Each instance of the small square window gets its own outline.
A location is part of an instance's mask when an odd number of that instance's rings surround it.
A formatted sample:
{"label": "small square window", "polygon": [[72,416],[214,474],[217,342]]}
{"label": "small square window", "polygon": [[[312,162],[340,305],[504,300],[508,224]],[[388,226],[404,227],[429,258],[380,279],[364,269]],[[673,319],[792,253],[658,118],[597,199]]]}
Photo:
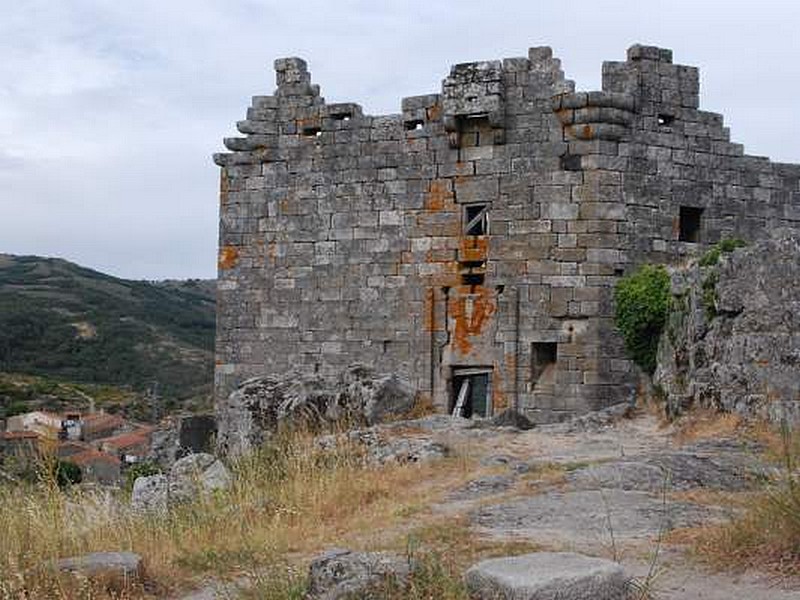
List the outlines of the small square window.
{"label": "small square window", "polygon": [[683,206],[681,205],[679,215],[679,241],[694,243],[700,242],[700,238],[703,208]]}
{"label": "small square window", "polygon": [[465,205],[465,224],[464,231],[465,235],[476,236],[486,235],[488,231],[488,204]]}

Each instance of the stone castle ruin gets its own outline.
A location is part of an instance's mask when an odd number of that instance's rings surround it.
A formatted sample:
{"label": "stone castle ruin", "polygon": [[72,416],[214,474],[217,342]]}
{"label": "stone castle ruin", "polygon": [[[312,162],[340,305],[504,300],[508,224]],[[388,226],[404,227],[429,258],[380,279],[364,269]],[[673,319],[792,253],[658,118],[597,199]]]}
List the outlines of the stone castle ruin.
{"label": "stone castle ruin", "polygon": [[277,59],[277,88],[273,96],[256,96],[238,128],[243,136],[224,140],[229,152],[214,156],[221,169],[216,399],[223,408],[230,392],[250,377],[294,371],[330,376],[357,362],[408,380],[441,411],[488,416],[512,406],[536,422],[552,422],[628,400],[638,379],[613,323],[613,287],[618,278],[642,262],[678,264],[724,238],[760,239],[775,227],[800,227],[800,167],[745,154],[741,145],[732,142],[721,115],[700,110],[698,69],[673,63],[671,50],[637,45],[629,48],[626,62],[604,62],[601,91],[577,92],[549,48],[531,48],[527,57],[454,65],[437,94],[403,98],[401,114],[370,117],[355,103],[326,104],[301,58]]}

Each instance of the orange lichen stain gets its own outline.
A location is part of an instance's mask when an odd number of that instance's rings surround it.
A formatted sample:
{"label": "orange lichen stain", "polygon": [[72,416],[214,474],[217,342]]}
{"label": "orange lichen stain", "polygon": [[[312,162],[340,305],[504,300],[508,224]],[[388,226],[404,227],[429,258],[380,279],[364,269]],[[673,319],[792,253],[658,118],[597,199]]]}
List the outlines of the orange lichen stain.
{"label": "orange lichen stain", "polygon": [[593,128],[588,124],[583,126],[582,131],[582,135],[583,139],[590,139],[594,137]]}
{"label": "orange lichen stain", "polygon": [[446,180],[435,180],[431,182],[429,190],[425,197],[424,204],[426,210],[431,211],[440,211],[444,209],[447,204],[452,204],[453,199],[453,195]]}
{"label": "orange lichen stain", "polygon": [[301,130],[305,128],[318,127],[320,126],[320,119],[317,117],[312,117],[308,118],[297,119],[296,122],[297,128]]}
{"label": "orange lichen stain", "polygon": [[482,261],[487,259],[488,253],[488,238],[485,236],[465,236],[460,239],[459,246],[459,259],[463,261]]}
{"label": "orange lichen stain", "polygon": [[444,327],[443,316],[435,314],[435,304],[436,300],[435,296],[435,292],[433,288],[429,288],[424,300],[423,315],[423,323],[424,331],[431,332],[444,331]]}
{"label": "orange lichen stain", "polygon": [[220,270],[224,270],[232,268],[237,264],[239,257],[239,249],[233,246],[224,246],[220,249],[218,261],[218,266]]}
{"label": "orange lichen stain", "polygon": [[220,203],[223,204],[227,203],[228,199],[229,189],[229,179],[227,175],[227,170],[224,168],[222,168],[220,178]]}
{"label": "orange lichen stain", "polygon": [[267,247],[267,257],[271,265],[275,265],[277,258],[277,242],[273,241],[270,241]]}
{"label": "orange lichen stain", "polygon": [[476,286],[472,289],[468,286],[461,286],[448,303],[449,313],[455,324],[452,341],[454,348],[463,355],[468,355],[472,348],[471,338],[482,334],[484,328],[496,310],[496,303],[492,293],[486,288],[482,286]]}
{"label": "orange lichen stain", "polygon": [[426,114],[427,120],[431,121],[435,121],[440,118],[442,109],[440,104],[436,104],[426,109]]}
{"label": "orange lichen stain", "polygon": [[[499,365],[496,362],[493,366],[492,399],[492,403],[493,411],[495,414],[508,408],[508,402],[503,390],[503,372]],[[506,360],[508,360],[508,355],[506,355]],[[511,358],[513,363],[513,354]]]}

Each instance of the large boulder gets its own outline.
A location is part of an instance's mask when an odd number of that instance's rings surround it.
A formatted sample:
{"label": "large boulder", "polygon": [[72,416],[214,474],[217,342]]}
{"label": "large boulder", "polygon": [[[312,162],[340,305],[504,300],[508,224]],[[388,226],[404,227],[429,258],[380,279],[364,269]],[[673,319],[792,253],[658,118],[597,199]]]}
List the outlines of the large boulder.
{"label": "large boulder", "polygon": [[396,375],[374,376],[371,370],[359,365],[349,367],[343,372],[338,381],[337,390],[338,405],[353,407],[355,413],[359,413],[367,424],[372,425],[394,419],[410,412],[414,406],[416,395],[411,385]]}
{"label": "large boulder", "polygon": [[131,499],[132,509],[142,512],[162,512],[177,504],[194,501],[203,496],[229,487],[232,480],[230,472],[221,461],[211,454],[200,453],[187,456],[175,462],[167,475],[162,474],[137,478],[134,483]]}
{"label": "large boulder", "polygon": [[114,583],[124,585],[136,582],[143,576],[142,559],[138,554],[127,552],[97,552],[81,556],[62,559],[56,562],[56,568],[60,571],[91,579],[99,579],[106,583]]}
{"label": "large boulder", "polygon": [[155,475],[138,477],[134,482],[131,497],[131,507],[138,512],[162,512],[166,510],[168,505],[169,487],[168,477],[160,473]]}
{"label": "large boulder", "polygon": [[771,238],[729,253],[722,253],[717,264],[695,265],[672,274],[673,309],[659,345],[658,363],[654,378],[657,391],[665,395],[669,412],[676,415],[689,406],[696,405],[751,416],[759,416],[777,422],[784,419],[800,424],[800,379],[797,374],[800,363],[800,232],[778,229]]}
{"label": "large boulder", "polygon": [[372,424],[396,418],[409,412],[414,407],[415,393],[412,385],[395,375],[377,375],[369,368],[354,364],[332,379],[319,374],[303,375],[293,373],[255,378],[245,382],[217,407],[218,438],[218,451],[228,455],[237,455],[261,444],[282,425],[288,424],[312,427],[338,422],[350,424]]}
{"label": "large boulder", "polygon": [[622,567],[618,563],[571,553],[555,553],[544,552],[518,556],[485,560],[471,567],[465,574],[465,582],[472,598],[479,600],[624,600],[627,596],[627,578]]}
{"label": "large boulder", "polygon": [[309,569],[309,581],[305,600],[342,600],[348,598],[371,598],[377,600],[384,597],[380,592],[388,586],[402,586],[408,579],[410,572],[408,560],[392,554],[379,553],[356,552],[340,549],[333,549],[313,559]]}
{"label": "large boulder", "polygon": [[187,456],[177,461],[169,472],[169,502],[174,503],[191,501],[203,495],[228,488],[231,482],[231,474],[221,461],[211,454],[199,453]]}

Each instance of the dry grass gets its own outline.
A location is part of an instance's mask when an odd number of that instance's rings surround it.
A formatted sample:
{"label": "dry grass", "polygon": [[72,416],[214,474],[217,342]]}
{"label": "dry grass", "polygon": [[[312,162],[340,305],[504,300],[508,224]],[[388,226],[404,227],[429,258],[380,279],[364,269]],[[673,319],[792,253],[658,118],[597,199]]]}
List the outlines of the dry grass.
{"label": "dry grass", "polygon": [[[415,514],[453,485],[466,479],[474,465],[465,455],[425,465],[388,465],[379,469],[367,466],[359,449],[342,445],[332,451],[320,451],[309,435],[294,434],[233,465],[235,482],[228,492],[204,498],[162,516],[134,514],[125,503],[106,494],[75,490],[63,492],[50,480],[25,487],[4,487],[0,492],[0,598],[140,598],[182,587],[199,576],[212,573],[216,577],[231,577],[285,563],[287,556],[308,556],[329,545],[363,544],[363,532],[401,530]],[[57,559],[93,551],[131,550],[145,557],[148,589],[125,589],[120,595],[101,589],[81,589],[41,567]]]}
{"label": "dry grass", "polygon": [[[379,598],[385,600],[468,600],[468,593],[463,581],[463,573],[469,566],[482,559],[500,556],[516,555],[539,550],[537,546],[527,542],[494,541],[481,538],[472,533],[465,519],[461,517],[443,519],[416,529],[409,534],[399,536],[390,544],[379,549],[388,550],[405,557],[414,567],[408,582],[402,583],[391,580],[380,582],[370,590],[370,595],[357,597]],[[304,569],[287,563],[277,568],[255,574],[252,580],[255,584],[244,593],[244,597],[261,600],[302,600],[305,587]]]}
{"label": "dry grass", "polygon": [[800,571],[800,474],[798,470],[800,454],[800,432],[784,429],[778,437],[780,442],[773,440],[772,451],[784,467],[783,476],[777,481],[771,482],[748,503],[744,514],[725,525],[698,531],[690,540],[697,556],[712,565],[722,569],[741,569],[754,568],[765,569],[778,575],[796,577]]}
{"label": "dry grass", "polygon": [[742,432],[745,426],[742,417],[729,413],[722,413],[708,409],[694,409],[681,417],[676,423],[676,430],[674,436],[675,442],[682,445],[702,440],[733,437]]}

